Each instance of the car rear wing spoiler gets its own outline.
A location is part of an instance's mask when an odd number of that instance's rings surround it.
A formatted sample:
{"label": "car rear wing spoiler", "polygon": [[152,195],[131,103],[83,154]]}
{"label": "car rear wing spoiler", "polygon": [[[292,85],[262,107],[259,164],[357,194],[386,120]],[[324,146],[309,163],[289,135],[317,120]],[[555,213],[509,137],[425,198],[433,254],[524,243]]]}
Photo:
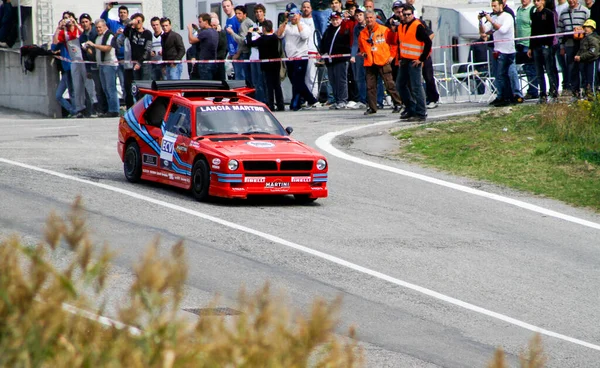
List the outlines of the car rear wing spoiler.
{"label": "car rear wing spoiler", "polygon": [[134,82],[138,89],[144,89],[156,91],[167,91],[174,90],[172,91],[208,90],[240,90],[242,93],[251,91],[251,89],[247,88],[245,80],[225,80],[221,81],[209,80],[168,80],[164,81],[146,80],[139,80]]}

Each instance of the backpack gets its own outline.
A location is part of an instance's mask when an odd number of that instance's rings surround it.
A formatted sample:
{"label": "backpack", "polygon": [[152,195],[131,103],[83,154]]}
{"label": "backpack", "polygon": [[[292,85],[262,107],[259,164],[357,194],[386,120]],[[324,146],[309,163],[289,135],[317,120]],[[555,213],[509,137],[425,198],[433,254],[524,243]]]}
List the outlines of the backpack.
{"label": "backpack", "polygon": [[23,45],[20,50],[21,60],[21,64],[25,73],[29,72],[33,72],[35,68],[35,59],[39,56],[43,56],[52,55],[51,52],[37,45]]}

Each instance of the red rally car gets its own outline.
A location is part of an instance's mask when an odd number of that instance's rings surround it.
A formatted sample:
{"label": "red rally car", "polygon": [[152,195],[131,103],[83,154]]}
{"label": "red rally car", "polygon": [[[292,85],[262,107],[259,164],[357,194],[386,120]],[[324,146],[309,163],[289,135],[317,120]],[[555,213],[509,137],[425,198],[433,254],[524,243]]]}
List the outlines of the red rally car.
{"label": "red rally car", "polygon": [[290,126],[284,129],[265,105],[247,96],[252,90],[241,84],[245,81],[137,81],[133,89],[139,100],[120,118],[118,137],[118,152],[124,164],[124,173],[127,180],[134,183],[143,180],[159,182],[190,190],[195,198],[202,201],[211,196],[231,198],[245,198],[249,195],[293,195],[298,202],[308,203],[322,197],[327,197],[328,164],[324,156],[314,149],[289,137],[293,130]]}

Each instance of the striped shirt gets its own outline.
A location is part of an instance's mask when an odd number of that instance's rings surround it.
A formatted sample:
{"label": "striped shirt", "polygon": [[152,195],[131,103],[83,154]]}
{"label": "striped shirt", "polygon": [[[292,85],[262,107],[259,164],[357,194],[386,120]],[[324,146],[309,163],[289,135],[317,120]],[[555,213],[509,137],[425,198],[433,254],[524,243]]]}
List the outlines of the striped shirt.
{"label": "striped shirt", "polygon": [[[572,32],[575,26],[582,26],[584,22],[588,19],[590,15],[590,11],[585,6],[579,5],[575,8],[568,8],[562,12],[559,16],[559,20],[557,30],[558,33],[568,32]],[[572,36],[560,36],[561,43],[561,47],[566,46],[574,46],[574,41]]]}

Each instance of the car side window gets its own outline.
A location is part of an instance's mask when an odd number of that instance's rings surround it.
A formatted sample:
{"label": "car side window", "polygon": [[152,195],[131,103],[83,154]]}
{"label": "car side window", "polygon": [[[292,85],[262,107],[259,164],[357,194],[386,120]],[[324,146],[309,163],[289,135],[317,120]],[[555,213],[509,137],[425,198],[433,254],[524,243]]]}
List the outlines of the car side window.
{"label": "car side window", "polygon": [[146,110],[144,115],[145,123],[156,127],[160,127],[163,120],[166,114],[169,102],[169,98],[158,96],[154,100]]}
{"label": "car side window", "polygon": [[191,137],[191,112],[189,108],[184,106],[178,105],[174,103],[171,107],[165,129],[167,131],[178,135],[182,135],[187,137]]}

